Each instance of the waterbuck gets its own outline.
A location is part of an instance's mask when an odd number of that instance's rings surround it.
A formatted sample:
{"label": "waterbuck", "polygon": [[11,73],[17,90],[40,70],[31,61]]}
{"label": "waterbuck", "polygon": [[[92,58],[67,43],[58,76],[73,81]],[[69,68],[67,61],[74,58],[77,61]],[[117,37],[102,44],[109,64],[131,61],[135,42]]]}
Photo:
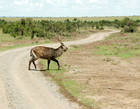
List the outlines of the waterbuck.
{"label": "waterbuck", "polygon": [[54,48],[46,47],[42,46],[38,46],[31,49],[30,53],[31,59],[30,59],[28,68],[30,71],[30,66],[32,62],[36,70],[36,66],[35,61],[39,59],[39,58],[43,59],[47,59],[48,61],[48,68],[47,68],[49,71],[49,67],[51,60],[56,62],[58,66],[58,71],[60,69],[60,65],[58,60],[56,58],[61,56],[64,52],[66,52],[68,48],[61,42],[61,45],[57,48],[56,49]]}

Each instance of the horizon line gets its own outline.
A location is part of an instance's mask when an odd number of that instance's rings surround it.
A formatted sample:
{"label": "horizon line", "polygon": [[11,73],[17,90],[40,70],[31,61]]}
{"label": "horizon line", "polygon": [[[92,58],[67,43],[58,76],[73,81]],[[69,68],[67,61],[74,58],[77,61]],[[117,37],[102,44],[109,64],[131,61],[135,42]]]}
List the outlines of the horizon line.
{"label": "horizon line", "polygon": [[123,16],[0,16],[0,18],[4,17],[5,18],[20,18],[24,17],[27,18],[25,17],[33,18],[31,17],[38,18],[75,18],[73,17],[78,18],[83,18],[90,17],[88,18],[93,17],[139,17],[140,15],[127,15],[129,16],[125,15],[121,15]]}

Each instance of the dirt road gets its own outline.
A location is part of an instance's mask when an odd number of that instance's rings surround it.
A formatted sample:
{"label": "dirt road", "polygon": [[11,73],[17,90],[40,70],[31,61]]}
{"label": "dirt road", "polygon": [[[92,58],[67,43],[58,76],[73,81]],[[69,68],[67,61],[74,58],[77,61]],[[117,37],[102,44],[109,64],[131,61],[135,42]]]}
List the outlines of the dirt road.
{"label": "dirt road", "polygon": [[[45,78],[40,71],[28,71],[28,62],[30,57],[29,56],[29,52],[32,47],[23,47],[25,48],[20,48],[13,50],[11,50],[0,53],[0,109],[74,109],[78,108],[77,105],[70,102],[66,99],[62,95],[58,93],[58,89],[56,85]],[[64,43],[68,46],[73,45],[85,44],[104,39],[107,36],[112,33],[117,31],[113,31],[111,32],[103,32],[94,34],[85,39],[80,40],[76,41],[66,42]],[[45,46],[49,46],[54,47],[58,46],[58,44],[49,44]]]}

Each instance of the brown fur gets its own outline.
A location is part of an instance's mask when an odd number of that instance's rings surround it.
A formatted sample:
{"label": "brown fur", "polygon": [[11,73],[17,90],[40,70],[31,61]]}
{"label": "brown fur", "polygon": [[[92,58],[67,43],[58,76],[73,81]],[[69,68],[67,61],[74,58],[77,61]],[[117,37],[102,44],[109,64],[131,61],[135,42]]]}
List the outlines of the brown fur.
{"label": "brown fur", "polygon": [[30,59],[28,68],[30,71],[30,66],[32,62],[36,70],[36,66],[35,61],[39,59],[40,58],[49,60],[48,61],[48,71],[49,69],[49,65],[51,61],[51,60],[56,62],[58,66],[58,69],[60,69],[60,65],[58,60],[56,58],[61,56],[63,53],[63,52],[67,51],[68,48],[62,43],[60,44],[62,45],[57,48],[56,49],[48,47],[40,46],[35,47],[31,49],[30,54],[30,56],[33,58]]}

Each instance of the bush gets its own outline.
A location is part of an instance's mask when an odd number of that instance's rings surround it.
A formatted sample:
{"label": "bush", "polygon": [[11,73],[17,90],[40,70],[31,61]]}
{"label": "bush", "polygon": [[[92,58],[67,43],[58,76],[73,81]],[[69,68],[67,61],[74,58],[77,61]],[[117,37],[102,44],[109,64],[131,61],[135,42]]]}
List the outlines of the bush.
{"label": "bush", "polygon": [[12,36],[16,37],[23,36],[29,36],[33,39],[35,36],[38,37],[42,37],[46,38],[46,37],[50,38],[54,36],[60,35],[70,34],[74,32],[78,32],[78,30],[89,29],[93,29],[95,28],[99,30],[103,30],[104,28],[104,26],[113,27],[119,28],[122,27],[122,31],[125,32],[134,32],[136,31],[138,26],[140,26],[140,20],[131,20],[131,19],[127,17],[122,20],[118,20],[116,19],[113,21],[104,20],[96,21],[89,21],[87,20],[81,21],[77,18],[75,18],[72,20],[68,19],[63,21],[61,21],[45,20],[37,21],[30,18],[23,18],[19,21],[14,21],[12,22],[8,21],[0,20],[0,29],[2,29],[3,33],[12,34]]}
{"label": "bush", "polygon": [[135,30],[137,30],[135,26],[124,26],[124,29],[123,27],[122,32],[132,32],[130,33],[135,32],[137,31]]}
{"label": "bush", "polygon": [[99,24],[96,24],[96,29],[99,29]]}

